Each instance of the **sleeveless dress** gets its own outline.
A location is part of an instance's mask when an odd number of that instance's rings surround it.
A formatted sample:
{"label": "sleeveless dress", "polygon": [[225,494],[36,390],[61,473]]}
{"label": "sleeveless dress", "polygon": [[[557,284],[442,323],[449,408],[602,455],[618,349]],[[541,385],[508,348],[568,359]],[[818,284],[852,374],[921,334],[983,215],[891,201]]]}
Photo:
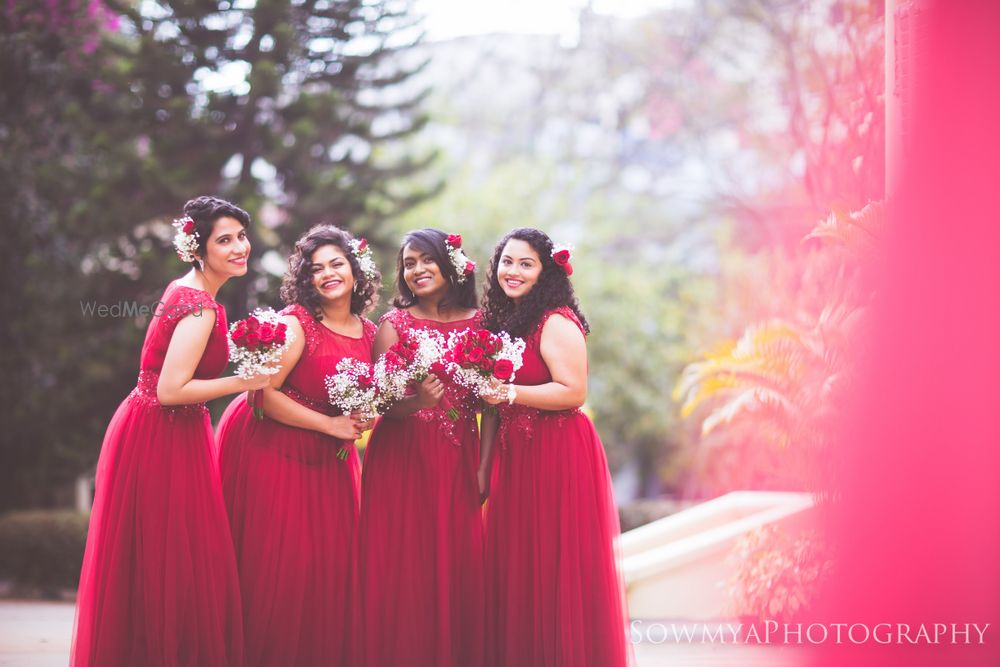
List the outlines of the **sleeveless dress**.
{"label": "sleeveless dress", "polygon": [[[439,405],[402,418],[383,417],[377,423],[365,453],[362,481],[361,556],[365,664],[371,667],[480,667],[483,659],[483,552],[481,511],[476,474],[479,462],[479,438],[476,416],[478,400],[460,386],[446,381],[445,395]],[[479,314],[470,319],[447,323],[415,318],[408,311],[396,309],[383,316],[403,341],[416,328],[430,328],[446,334],[479,326]],[[458,417],[453,421],[447,413],[454,407]]]}
{"label": "sleeveless dress", "polygon": [[75,667],[137,666],[220,667],[243,664],[243,643],[238,576],[213,450],[210,418],[205,403],[163,407],[157,400],[156,387],[168,345],[178,322],[185,316],[196,317],[214,309],[217,321],[193,377],[200,379],[217,378],[228,362],[226,311],[206,292],[174,283],[169,284],[146,332],[137,386],[120,405],[106,431],[97,468],[95,494],[79,588],[71,664]]}
{"label": "sleeveless dress", "polygon": [[[290,665],[335,667],[356,665],[357,541],[360,465],[354,444],[314,431],[282,424],[267,417],[258,422],[244,395],[235,398],[222,416],[217,430],[223,491],[237,557],[243,601],[246,665],[250,667]],[[364,318],[362,337],[354,338],[329,330],[301,305],[288,306],[281,314],[295,316],[305,332],[305,346],[301,357],[286,379],[280,391],[300,404],[328,415],[340,414],[328,401],[324,380],[345,356],[370,363],[376,325]],[[348,447],[348,459],[342,460],[336,456],[342,447]]]}
{"label": "sleeveless dress", "polygon": [[[604,449],[590,419],[578,410],[546,411],[524,406],[501,404],[489,499],[486,510],[487,663],[498,667],[617,667],[628,663],[623,588],[616,566],[613,543],[620,530]],[[557,314],[568,318],[584,331],[572,310],[564,307],[546,313],[527,340],[522,365],[515,378],[516,385],[541,385],[552,380],[540,352],[541,330],[550,316]]]}

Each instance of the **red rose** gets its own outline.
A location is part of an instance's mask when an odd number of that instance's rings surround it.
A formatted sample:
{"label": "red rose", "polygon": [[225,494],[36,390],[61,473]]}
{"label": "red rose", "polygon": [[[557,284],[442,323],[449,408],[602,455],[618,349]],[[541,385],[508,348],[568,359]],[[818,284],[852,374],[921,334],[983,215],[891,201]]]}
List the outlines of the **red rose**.
{"label": "red rose", "polygon": [[238,321],[235,326],[232,333],[232,338],[234,342],[238,342],[245,337],[246,333],[247,333],[246,324],[244,321]]}
{"label": "red rose", "polygon": [[470,352],[467,357],[469,361],[475,364],[480,363],[483,359],[485,355],[482,349],[477,347]]}
{"label": "red rose", "polygon": [[385,353],[385,364],[387,371],[392,372],[406,365],[402,357],[400,357],[398,353],[392,350],[390,350]]}
{"label": "red rose", "polygon": [[438,361],[432,364],[427,371],[441,378],[445,377],[447,374],[447,368],[442,362]]}
{"label": "red rose", "polygon": [[462,236],[458,234],[450,234],[447,238],[447,243],[453,248],[461,248],[462,244]]}
{"label": "red rose", "polygon": [[245,346],[250,349],[254,349],[259,346],[260,341],[259,334],[255,331],[248,331],[245,337]]}
{"label": "red rose", "polygon": [[243,320],[246,324],[247,332],[256,332],[260,325],[260,323],[254,316],[249,316]]}
{"label": "red rose", "polygon": [[467,275],[471,274],[475,271],[476,267],[476,263],[471,260],[467,261],[463,272]]}
{"label": "red rose", "polygon": [[494,365],[493,370],[494,376],[501,381],[506,382],[510,380],[513,375],[514,369],[513,363],[508,359],[498,359]]}
{"label": "red rose", "polygon": [[271,342],[279,346],[284,345],[286,341],[285,334],[282,330],[281,332],[276,332],[274,337]]}
{"label": "red rose", "polygon": [[276,334],[275,328],[273,324],[269,322],[263,322],[258,329],[258,335],[262,344],[269,344],[273,342]]}
{"label": "red rose", "polygon": [[188,221],[184,223],[182,230],[184,234],[193,234],[195,230],[195,224],[192,220],[188,220]]}
{"label": "red rose", "polygon": [[570,262],[571,256],[569,250],[563,249],[553,254],[553,261],[564,270],[567,275],[572,275],[573,269]]}
{"label": "red rose", "polygon": [[493,335],[489,330],[485,329],[479,329],[477,333],[477,337],[479,341],[483,342],[487,342],[491,339]]}
{"label": "red rose", "polygon": [[494,367],[494,362],[490,357],[485,357],[481,363],[480,362],[480,367],[482,371],[488,373],[492,371]]}
{"label": "red rose", "polygon": [[373,377],[367,374],[363,374],[358,376],[358,386],[362,389],[366,389],[371,387],[373,383]]}
{"label": "red rose", "polygon": [[359,253],[363,252],[367,248],[368,244],[367,240],[365,238],[361,238],[358,245],[358,251]]}

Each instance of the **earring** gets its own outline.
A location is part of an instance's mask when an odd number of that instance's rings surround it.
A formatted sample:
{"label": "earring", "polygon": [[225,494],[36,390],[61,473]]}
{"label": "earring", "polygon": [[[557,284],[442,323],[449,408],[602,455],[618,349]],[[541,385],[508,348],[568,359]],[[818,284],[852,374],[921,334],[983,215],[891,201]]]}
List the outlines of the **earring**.
{"label": "earring", "polygon": [[200,270],[204,273],[204,264],[203,260],[199,258],[199,259],[196,260]]}
{"label": "earring", "polygon": [[355,282],[352,289],[353,291],[353,292],[357,293],[358,292],[359,284],[358,282]]}

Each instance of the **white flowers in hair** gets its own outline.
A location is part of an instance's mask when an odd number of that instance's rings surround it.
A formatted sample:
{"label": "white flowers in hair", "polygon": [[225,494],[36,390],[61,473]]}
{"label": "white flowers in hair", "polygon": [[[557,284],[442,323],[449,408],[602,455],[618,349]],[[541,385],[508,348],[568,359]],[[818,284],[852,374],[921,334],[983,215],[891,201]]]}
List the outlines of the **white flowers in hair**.
{"label": "white flowers in hair", "polygon": [[367,279],[372,281],[376,280],[378,271],[377,266],[374,260],[372,251],[366,239],[363,238],[359,239],[353,239],[349,242],[352,251],[358,262],[360,269]]}
{"label": "white flowers in hair", "polygon": [[177,231],[173,239],[173,243],[178,255],[183,261],[188,263],[197,261],[196,253],[198,246],[199,236],[195,230],[195,223],[189,215],[172,221],[172,225]]}

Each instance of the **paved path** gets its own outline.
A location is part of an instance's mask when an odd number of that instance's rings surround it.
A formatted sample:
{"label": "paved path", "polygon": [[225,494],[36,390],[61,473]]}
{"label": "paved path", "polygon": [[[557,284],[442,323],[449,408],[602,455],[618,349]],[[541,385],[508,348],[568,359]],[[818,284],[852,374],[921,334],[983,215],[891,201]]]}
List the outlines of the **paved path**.
{"label": "paved path", "polygon": [[[71,603],[1,600],[0,605],[0,667],[67,667],[75,608]],[[802,655],[790,648],[725,644],[641,643],[635,646],[638,667],[799,667],[802,663]]]}
{"label": "paved path", "polygon": [[74,616],[74,607],[72,603],[0,600],[0,667],[66,667],[68,663]]}

